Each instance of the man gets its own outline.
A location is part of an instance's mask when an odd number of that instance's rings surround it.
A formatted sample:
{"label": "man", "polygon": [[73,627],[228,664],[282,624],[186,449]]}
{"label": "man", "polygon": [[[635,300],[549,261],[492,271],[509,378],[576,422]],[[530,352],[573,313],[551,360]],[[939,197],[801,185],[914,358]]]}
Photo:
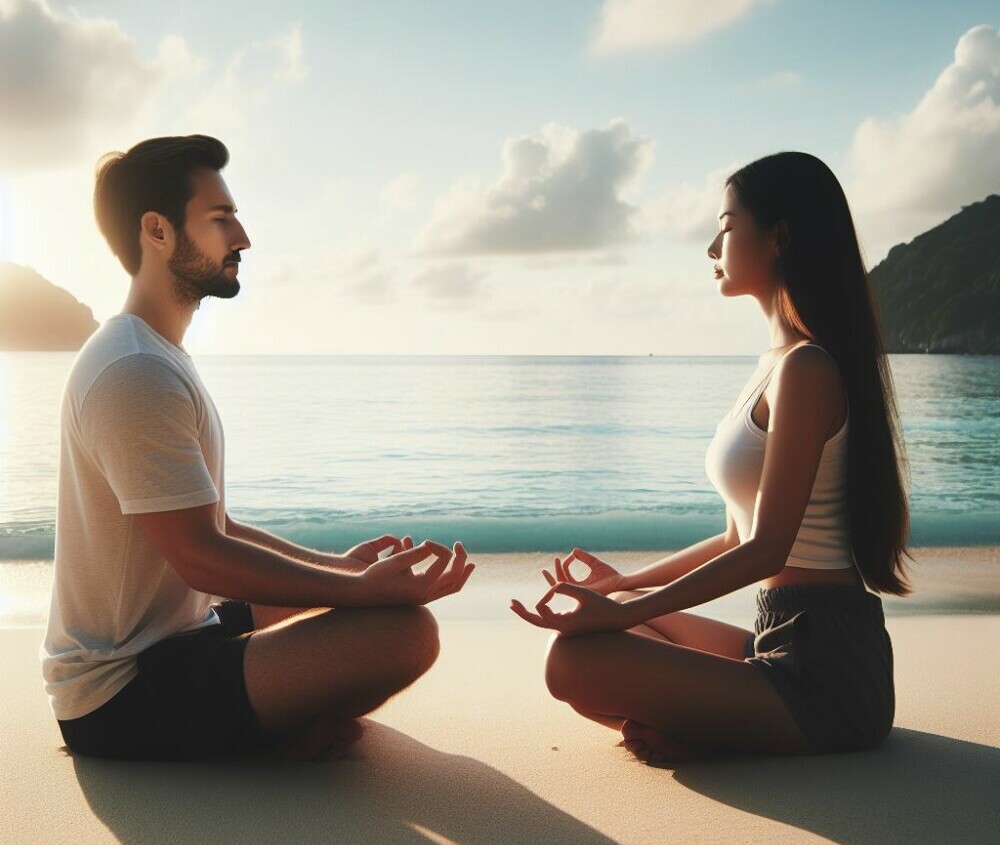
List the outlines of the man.
{"label": "man", "polygon": [[[216,138],[194,135],[151,139],[101,160],[93,198],[98,226],[132,280],[122,312],[111,317],[83,346],[68,377],[63,398],[54,582],[47,633],[39,652],[47,694],[67,746],[76,753],[129,759],[191,759],[248,746],[300,760],[342,756],[362,732],[357,720],[428,671],[439,651],[436,621],[424,604],[460,590],[474,569],[462,547],[383,536],[336,555],[307,549],[231,519],[226,512],[223,479],[224,429],[182,340],[202,298],[236,296],[241,252],[251,246],[221,172],[229,152]],[[410,568],[430,557],[436,558],[419,574]]]}

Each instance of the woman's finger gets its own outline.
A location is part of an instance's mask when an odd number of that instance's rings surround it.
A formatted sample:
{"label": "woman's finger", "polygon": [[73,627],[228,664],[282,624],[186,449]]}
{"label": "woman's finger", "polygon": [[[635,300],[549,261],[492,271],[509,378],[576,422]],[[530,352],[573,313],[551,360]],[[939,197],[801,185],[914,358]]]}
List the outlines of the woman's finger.
{"label": "woman's finger", "polygon": [[529,611],[516,599],[512,599],[510,607],[517,615],[534,625],[543,628],[547,628],[542,619],[537,614],[533,614]]}
{"label": "woman's finger", "polygon": [[541,572],[543,576],[549,584],[551,586],[556,582],[555,578],[546,570],[544,568]]}
{"label": "woman's finger", "polygon": [[592,566],[595,565],[599,565],[604,562],[592,554],[582,549],[574,549],[574,554],[582,561]]}

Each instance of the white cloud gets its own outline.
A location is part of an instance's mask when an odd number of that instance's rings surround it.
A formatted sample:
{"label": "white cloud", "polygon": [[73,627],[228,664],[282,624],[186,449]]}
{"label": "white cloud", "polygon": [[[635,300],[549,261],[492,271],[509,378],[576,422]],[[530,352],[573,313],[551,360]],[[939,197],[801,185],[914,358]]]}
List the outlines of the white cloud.
{"label": "white cloud", "polygon": [[23,170],[63,163],[79,155],[92,131],[126,123],[146,97],[158,74],[155,66],[138,57],[135,43],[114,21],[81,17],[74,9],[62,14],[53,12],[43,0],[11,0],[0,7],[0,141],[0,169]]}
{"label": "white cloud", "polygon": [[390,181],[383,189],[380,194],[380,203],[387,212],[405,212],[413,210],[416,205],[416,198],[420,183],[419,177],[412,173],[402,173]]}
{"label": "white cloud", "polygon": [[452,263],[425,269],[414,277],[411,284],[415,288],[421,290],[428,298],[448,307],[457,308],[468,307],[481,298],[486,291],[482,283],[486,275],[484,271],[471,268],[464,263]]}
{"label": "white cloud", "polygon": [[298,24],[235,51],[218,66],[193,52],[184,38],[170,33],[161,39],[156,56],[149,61],[138,54],[134,40],[113,20],[81,17],[77,11],[55,12],[42,0],[0,0],[0,165],[0,169],[21,173],[95,158],[109,146],[122,149],[121,138],[202,131],[230,140],[246,127],[248,114],[259,111],[279,92],[307,77],[301,28]]}
{"label": "white cloud", "polygon": [[699,0],[605,0],[600,12],[600,21],[590,45],[590,51],[598,56],[661,47],[670,47],[693,42],[744,17],[754,8],[771,4],[777,0],[716,0],[710,4]]}
{"label": "white cloud", "polygon": [[160,44],[160,57],[170,81],[183,80],[183,85],[174,86],[173,96],[177,99],[177,108],[172,112],[183,116],[184,124],[203,126],[206,131],[229,137],[245,129],[249,116],[259,112],[281,92],[307,78],[300,24],[291,24],[286,31],[277,33],[269,38],[255,41],[229,55],[222,67],[216,70],[211,63],[192,54],[183,39],[170,35]]}
{"label": "white cloud", "polygon": [[675,240],[687,242],[704,242],[705,246],[715,237],[719,228],[718,216],[726,178],[738,169],[740,165],[732,163],[726,166],[709,171],[700,185],[685,184],[668,189],[664,195],[643,205],[640,223],[642,230],[654,235],[662,235]]}
{"label": "white cloud", "polygon": [[637,181],[652,160],[652,141],[633,134],[624,120],[616,119],[605,128],[580,132],[551,123],[544,126],[540,137],[523,136],[506,140],[502,150],[503,176],[485,189],[477,180],[461,183],[437,203],[432,219],[417,237],[416,251],[426,254],[521,254],[599,249],[631,238],[630,222],[637,208],[621,198]]}
{"label": "white cloud", "polygon": [[883,120],[868,117],[855,131],[847,165],[846,192],[860,224],[858,229],[885,248],[896,240],[916,234],[966,205],[1000,189],[1000,32],[986,24],[969,29],[956,43],[954,61],[944,69],[913,110],[899,118]]}

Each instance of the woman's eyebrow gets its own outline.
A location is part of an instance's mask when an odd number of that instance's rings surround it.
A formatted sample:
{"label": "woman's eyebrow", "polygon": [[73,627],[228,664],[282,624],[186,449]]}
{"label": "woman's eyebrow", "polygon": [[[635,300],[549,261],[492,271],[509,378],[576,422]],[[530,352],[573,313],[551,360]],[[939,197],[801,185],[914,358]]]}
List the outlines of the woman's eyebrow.
{"label": "woman's eyebrow", "polygon": [[721,221],[724,217],[728,215],[731,216],[737,216],[735,212],[730,211],[726,211],[719,215],[719,220]]}

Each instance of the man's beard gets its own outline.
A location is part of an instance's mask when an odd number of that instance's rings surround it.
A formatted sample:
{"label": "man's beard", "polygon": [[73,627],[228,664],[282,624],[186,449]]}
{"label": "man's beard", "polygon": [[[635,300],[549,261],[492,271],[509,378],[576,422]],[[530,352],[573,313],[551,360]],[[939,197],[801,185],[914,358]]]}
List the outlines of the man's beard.
{"label": "man's beard", "polygon": [[[173,254],[168,262],[168,268],[175,278],[175,293],[182,302],[198,304],[204,296],[214,296],[220,298],[233,298],[240,291],[240,282],[227,274],[224,264],[216,264],[196,246],[181,228],[178,232],[177,242]],[[238,255],[226,259],[238,262]]]}

